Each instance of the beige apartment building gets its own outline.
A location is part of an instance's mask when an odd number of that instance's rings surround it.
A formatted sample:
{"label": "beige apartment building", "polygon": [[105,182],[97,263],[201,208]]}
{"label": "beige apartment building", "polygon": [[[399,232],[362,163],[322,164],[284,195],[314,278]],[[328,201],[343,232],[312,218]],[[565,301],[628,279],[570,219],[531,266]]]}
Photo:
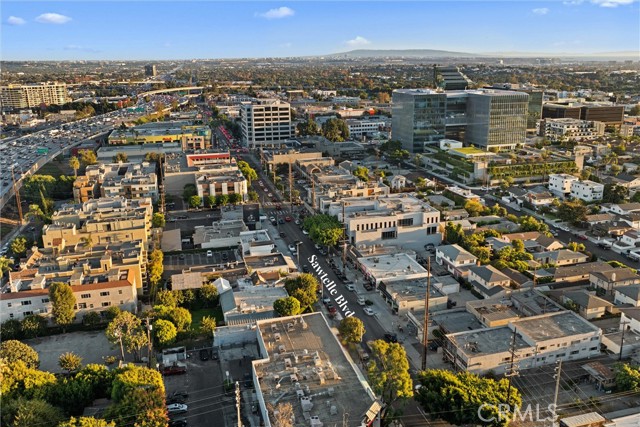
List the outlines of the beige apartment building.
{"label": "beige apartment building", "polygon": [[144,270],[147,261],[143,257],[145,251],[141,240],[113,245],[97,247],[89,251],[66,248],[62,251],[33,248],[19,271],[10,273],[9,283],[0,295],[0,322],[12,319],[20,320],[29,315],[36,314],[50,317],[51,305],[49,298],[49,288],[52,283],[59,282],[68,283],[72,288],[76,301],[76,321],[81,322],[85,314],[92,311],[101,312],[112,306],[135,313],[137,309],[138,297],[138,289],[142,287]]}
{"label": "beige apartment building", "polygon": [[61,105],[71,101],[67,87],[65,83],[49,82],[43,83],[19,85],[12,84],[5,86],[0,86],[0,106],[4,109],[16,109],[37,107],[42,104],[51,105]]}
{"label": "beige apartment building", "polygon": [[74,183],[73,191],[75,203],[83,203],[93,198],[102,197],[111,198],[121,196],[128,199],[143,198],[150,198],[156,202],[158,198],[158,183],[155,163],[142,162],[140,163],[116,163],[89,165],[86,169],[85,175],[78,177]]}

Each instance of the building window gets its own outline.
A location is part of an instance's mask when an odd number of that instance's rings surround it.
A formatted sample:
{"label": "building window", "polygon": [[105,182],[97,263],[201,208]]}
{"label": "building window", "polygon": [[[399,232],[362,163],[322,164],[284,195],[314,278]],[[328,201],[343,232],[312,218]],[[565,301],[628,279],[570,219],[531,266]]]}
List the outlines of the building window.
{"label": "building window", "polygon": [[12,313],[10,313],[9,316],[9,318],[14,318],[14,314]]}
{"label": "building window", "polygon": [[406,218],[404,219],[400,219],[398,222],[399,226],[403,227],[404,226],[412,226],[413,224],[413,218]]}
{"label": "building window", "polygon": [[7,306],[9,308],[13,307],[12,306],[12,303],[8,303]]}
{"label": "building window", "polygon": [[81,298],[84,299],[90,298],[91,296],[91,294],[81,294]]}
{"label": "building window", "polygon": [[573,355],[578,354],[579,352],[579,350],[573,350],[575,351],[571,351],[570,354]]}
{"label": "building window", "polygon": [[85,303],[79,303],[78,305],[77,303],[77,308],[80,309],[85,309],[87,308],[87,304]]}
{"label": "building window", "polygon": [[50,299],[49,301],[49,298],[44,298],[40,301],[42,301],[42,303],[49,303]]}
{"label": "building window", "polygon": [[593,347],[589,348],[589,351],[594,351],[598,350],[598,347]]}
{"label": "building window", "polygon": [[29,300],[25,300],[27,301],[22,301],[21,304],[22,306],[31,305],[32,302]]}
{"label": "building window", "polygon": [[100,292],[100,296],[108,296],[111,294],[107,291],[102,291],[104,292]]}
{"label": "building window", "polygon": [[27,311],[23,313],[24,318],[25,317],[29,316],[33,314],[33,311]]}
{"label": "building window", "polygon": [[394,229],[394,231],[390,231],[382,232],[381,238],[384,240],[390,239],[394,239],[397,237],[397,233]]}
{"label": "building window", "polygon": [[121,290],[118,291],[119,294],[123,294],[123,291]]}
{"label": "building window", "polygon": [[102,302],[102,307],[107,307],[111,305],[111,302]]}

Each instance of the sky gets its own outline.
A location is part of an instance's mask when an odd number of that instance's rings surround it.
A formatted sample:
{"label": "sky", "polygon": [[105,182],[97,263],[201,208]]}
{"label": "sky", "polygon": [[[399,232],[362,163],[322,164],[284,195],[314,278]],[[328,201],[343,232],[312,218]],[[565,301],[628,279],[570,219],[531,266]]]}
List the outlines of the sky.
{"label": "sky", "polygon": [[142,60],[280,57],[322,55],[358,49],[433,49],[472,53],[505,52],[592,53],[628,51],[640,52],[640,0],[558,0],[536,1],[505,0],[501,1],[466,0],[430,1],[305,1],[276,2],[266,1],[154,1],[148,0],[79,1],[57,2],[53,1],[3,0],[0,25],[0,47],[3,60]]}

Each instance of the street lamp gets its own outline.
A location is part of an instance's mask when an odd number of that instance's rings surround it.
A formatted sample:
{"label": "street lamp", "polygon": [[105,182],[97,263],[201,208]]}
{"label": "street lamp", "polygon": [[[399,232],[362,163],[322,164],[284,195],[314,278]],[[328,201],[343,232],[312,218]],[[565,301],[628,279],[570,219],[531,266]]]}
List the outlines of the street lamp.
{"label": "street lamp", "polygon": [[300,266],[300,252],[299,247],[302,242],[301,241],[297,241],[295,242],[296,246],[296,250],[297,262],[298,266]]}
{"label": "street lamp", "polygon": [[121,351],[121,356],[123,363],[125,360],[125,358],[123,346],[122,334],[120,331],[116,331],[114,334],[119,340],[120,347]]}

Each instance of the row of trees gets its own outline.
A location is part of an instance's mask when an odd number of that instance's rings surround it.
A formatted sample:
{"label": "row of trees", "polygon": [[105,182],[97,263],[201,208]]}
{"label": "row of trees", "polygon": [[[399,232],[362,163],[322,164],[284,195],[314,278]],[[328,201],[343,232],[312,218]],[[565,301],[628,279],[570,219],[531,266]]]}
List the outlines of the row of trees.
{"label": "row of trees", "polygon": [[312,136],[321,135],[333,142],[341,142],[347,140],[350,135],[348,126],[345,120],[338,118],[331,118],[325,121],[320,128],[313,118],[309,117],[307,121],[299,123],[295,128],[300,136]]}
{"label": "row of trees", "polygon": [[305,217],[303,225],[306,230],[309,231],[309,235],[312,240],[317,243],[324,246],[335,246],[339,241],[342,236],[343,230],[343,226],[336,217],[324,214]]}
{"label": "row of trees", "polygon": [[[164,399],[165,393],[163,381],[159,372],[147,368],[130,365],[110,370],[104,365],[92,364],[82,367],[80,358],[72,353],[61,354],[59,364],[68,374],[58,377],[48,372],[40,371],[37,353],[30,347],[17,341],[4,341],[0,347],[0,371],[3,380],[0,386],[2,397],[1,420],[3,425],[18,427],[115,427],[115,425],[135,425],[141,427],[165,427],[168,421]],[[105,412],[102,419],[91,417],[80,417],[85,407],[90,405],[94,400],[100,398],[110,398],[113,403]]]}
{"label": "row of trees", "polygon": [[187,202],[191,208],[197,208],[203,205],[208,208],[219,207],[225,206],[229,204],[235,205],[241,203],[243,200],[241,195],[236,193],[228,194],[219,194],[215,196],[211,195],[206,196],[203,198],[197,195],[197,190],[194,184],[188,184],[184,187],[183,194],[183,200]]}
{"label": "row of trees", "polygon": [[320,286],[316,278],[312,274],[305,273],[289,278],[285,280],[285,288],[290,296],[279,299],[274,302],[274,309],[279,316],[289,316],[299,314],[311,308],[314,303],[318,301],[318,293]]}

